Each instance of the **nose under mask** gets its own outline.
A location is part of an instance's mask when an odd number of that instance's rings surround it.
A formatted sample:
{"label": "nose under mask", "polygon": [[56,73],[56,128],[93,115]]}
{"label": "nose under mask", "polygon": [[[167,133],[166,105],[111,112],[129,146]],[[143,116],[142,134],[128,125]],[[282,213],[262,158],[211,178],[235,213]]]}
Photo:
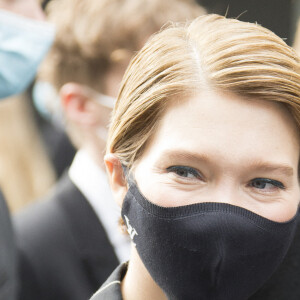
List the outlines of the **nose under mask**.
{"label": "nose under mask", "polygon": [[170,300],[197,300],[201,299],[220,300],[242,300],[247,299],[269,278],[283,259],[293,238],[296,224],[296,217],[286,223],[280,223],[269,220],[243,208],[223,203],[199,203],[186,206],[174,207],[160,207],[147,200],[141,193],[135,183],[131,182],[129,189],[123,203],[122,216],[142,261],[154,280],[161,288]]}

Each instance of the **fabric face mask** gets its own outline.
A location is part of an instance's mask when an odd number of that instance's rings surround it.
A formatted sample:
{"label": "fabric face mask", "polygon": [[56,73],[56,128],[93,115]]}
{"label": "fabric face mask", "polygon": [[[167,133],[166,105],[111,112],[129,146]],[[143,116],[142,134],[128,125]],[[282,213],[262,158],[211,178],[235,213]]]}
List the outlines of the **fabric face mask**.
{"label": "fabric face mask", "polygon": [[1,10],[0,11],[0,95],[0,99],[8,97],[21,92],[31,83],[35,75],[37,68],[54,40],[55,33],[54,26],[45,22],[37,21],[17,15]]}
{"label": "fabric face mask", "polygon": [[241,300],[248,299],[272,274],[283,259],[292,241],[296,224],[296,217],[285,223],[277,223],[262,217],[243,208],[223,203],[201,203],[178,207],[160,207],[148,201],[140,192],[136,184],[130,182],[130,187],[124,201],[122,209],[122,216],[141,259],[154,280],[159,285],[170,300]]}

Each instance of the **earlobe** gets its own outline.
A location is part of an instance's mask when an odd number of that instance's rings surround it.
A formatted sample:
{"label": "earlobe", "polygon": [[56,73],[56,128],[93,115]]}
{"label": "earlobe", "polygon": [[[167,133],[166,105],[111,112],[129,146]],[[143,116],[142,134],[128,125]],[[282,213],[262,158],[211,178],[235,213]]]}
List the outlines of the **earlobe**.
{"label": "earlobe", "polygon": [[114,197],[114,198],[120,207],[121,207],[126,194],[128,189],[126,178],[125,178],[121,162],[120,161],[115,154],[111,153],[105,155],[104,159],[108,174],[112,192]]}

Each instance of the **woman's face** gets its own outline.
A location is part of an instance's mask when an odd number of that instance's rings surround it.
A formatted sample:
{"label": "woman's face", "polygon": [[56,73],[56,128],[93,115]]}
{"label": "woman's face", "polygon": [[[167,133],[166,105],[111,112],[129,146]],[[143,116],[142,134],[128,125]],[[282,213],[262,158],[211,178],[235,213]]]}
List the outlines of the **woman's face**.
{"label": "woman's face", "polygon": [[277,103],[258,100],[245,100],[233,95],[210,93],[206,92],[184,99],[173,100],[161,121],[155,134],[134,169],[134,176],[141,191],[145,197],[155,204],[167,207],[187,205],[202,202],[220,202],[227,203],[245,208],[271,220],[281,222],[291,219],[296,213],[300,197],[298,176],[299,148],[298,130],[290,114],[284,107]]}

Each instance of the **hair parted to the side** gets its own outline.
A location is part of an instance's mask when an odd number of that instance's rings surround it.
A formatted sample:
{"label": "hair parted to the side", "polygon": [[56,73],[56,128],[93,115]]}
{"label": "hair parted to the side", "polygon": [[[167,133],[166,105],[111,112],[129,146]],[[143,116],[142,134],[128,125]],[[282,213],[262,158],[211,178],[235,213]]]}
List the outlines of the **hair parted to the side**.
{"label": "hair parted to the side", "polygon": [[259,25],[226,18],[218,15],[208,15],[198,18],[189,24],[176,24],[163,30],[151,38],[139,53],[134,58],[126,71],[112,118],[107,147],[107,152],[115,153],[123,164],[129,168],[138,160],[146,144],[153,135],[156,126],[169,102],[175,98],[179,101],[189,94],[205,89],[222,92],[230,92],[250,100],[257,99],[281,102],[288,108],[300,128],[300,89],[299,58],[294,50],[275,34]]}
{"label": "hair parted to the side", "polygon": [[47,7],[48,19],[56,25],[56,37],[50,52],[41,67],[39,74],[40,79],[50,82],[58,91],[66,82],[75,82],[87,85],[105,94],[103,85],[108,71],[113,67],[123,62],[127,64],[130,59],[143,45],[150,36],[159,30],[166,23],[170,21],[183,22],[204,14],[205,10],[193,0],[93,0],[52,0]]}

